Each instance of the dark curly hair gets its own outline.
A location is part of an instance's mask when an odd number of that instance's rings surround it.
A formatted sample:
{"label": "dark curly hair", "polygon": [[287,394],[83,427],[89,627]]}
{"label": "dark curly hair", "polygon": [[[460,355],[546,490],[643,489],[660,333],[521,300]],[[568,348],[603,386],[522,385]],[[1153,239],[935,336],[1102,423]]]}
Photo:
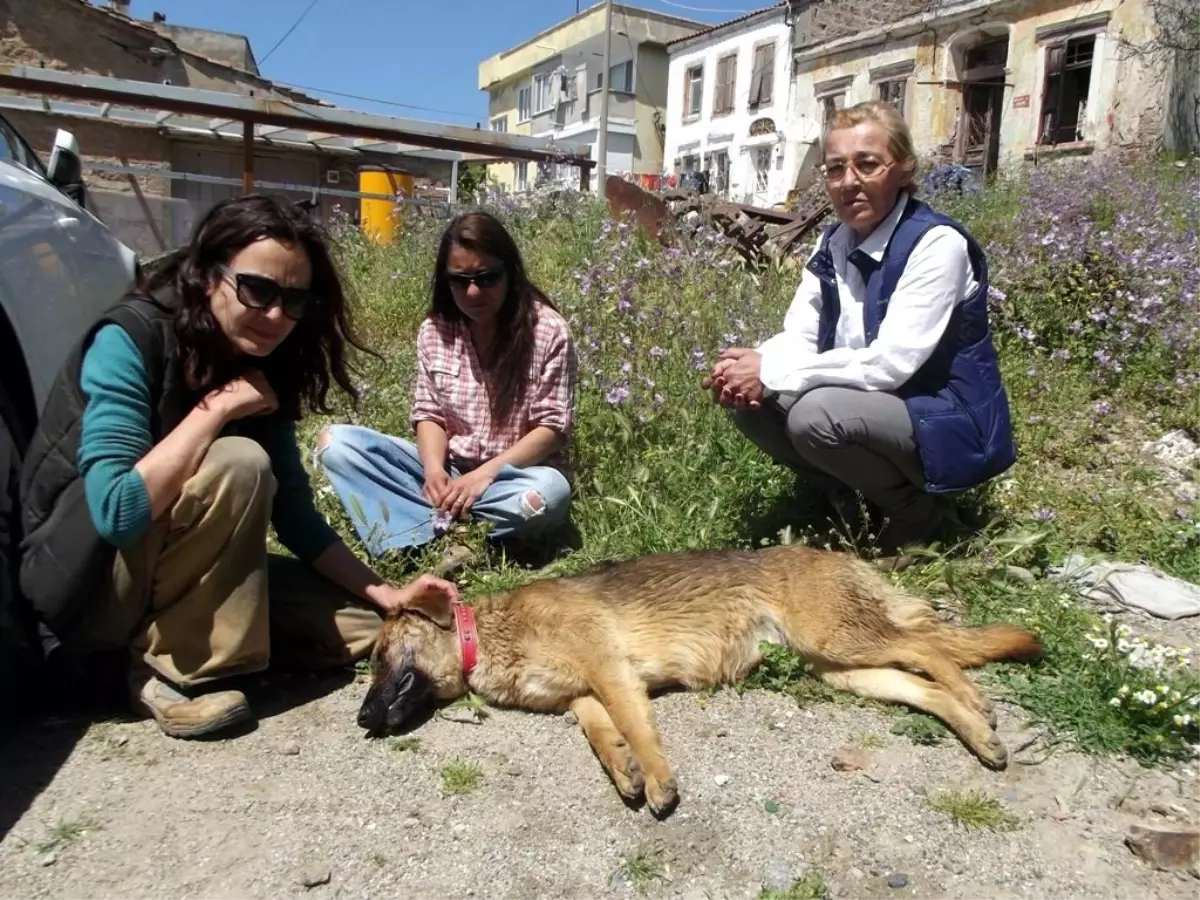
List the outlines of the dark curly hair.
{"label": "dark curly hair", "polygon": [[480,360],[489,378],[491,414],[497,423],[505,423],[524,398],[527,387],[528,370],[535,342],[535,304],[539,302],[556,309],[545,294],[529,280],[517,244],[500,220],[489,212],[475,211],[458,215],[447,226],[440,241],[432,282],[431,314],[456,323],[464,322],[465,318],[454,301],[451,286],[445,275],[450,251],[456,246],[495,258],[502,264],[507,276],[507,293],[497,316],[496,335],[487,359]]}
{"label": "dark curly hair", "polygon": [[[190,388],[200,397],[228,382],[253,364],[261,370],[277,396],[281,416],[298,420],[305,410],[329,413],[327,398],[331,377],[357,407],[359,394],[351,379],[351,367],[347,360],[347,345],[370,353],[353,335],[347,297],[323,232],[304,209],[261,194],[249,194],[218,202],[199,221],[188,244],[163,266],[140,280],[139,289],[146,294],[173,292],[176,311],[175,330],[179,345],[183,374]],[[210,292],[219,268],[248,245],[267,237],[305,250],[311,266],[311,289],[317,300],[286,338],[266,359],[252,361],[236,351],[212,313]]]}

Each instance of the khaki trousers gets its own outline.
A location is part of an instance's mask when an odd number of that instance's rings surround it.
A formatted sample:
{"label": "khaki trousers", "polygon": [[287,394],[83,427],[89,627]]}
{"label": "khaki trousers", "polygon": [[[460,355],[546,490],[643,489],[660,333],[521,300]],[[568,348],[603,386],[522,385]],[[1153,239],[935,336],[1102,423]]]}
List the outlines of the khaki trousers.
{"label": "khaki trousers", "polygon": [[179,687],[195,686],[223,678],[265,670],[271,663],[313,671],[348,664],[370,653],[382,622],[378,614],[358,599],[295,559],[267,554],[266,543],[276,485],[268,455],[257,442],[241,437],[223,437],[214,442],[175,503],[134,547],[117,553],[111,588],[83,625],[88,644],[98,647],[127,646],[136,660]]}

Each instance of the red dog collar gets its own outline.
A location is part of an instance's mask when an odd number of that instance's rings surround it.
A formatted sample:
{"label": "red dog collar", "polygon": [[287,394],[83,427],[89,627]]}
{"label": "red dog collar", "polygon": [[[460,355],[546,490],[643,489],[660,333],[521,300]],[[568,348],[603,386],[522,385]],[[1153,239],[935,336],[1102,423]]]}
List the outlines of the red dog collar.
{"label": "red dog collar", "polygon": [[456,601],[453,605],[462,658],[462,665],[464,677],[468,677],[476,666],[478,651],[478,639],[473,609],[468,605]]}

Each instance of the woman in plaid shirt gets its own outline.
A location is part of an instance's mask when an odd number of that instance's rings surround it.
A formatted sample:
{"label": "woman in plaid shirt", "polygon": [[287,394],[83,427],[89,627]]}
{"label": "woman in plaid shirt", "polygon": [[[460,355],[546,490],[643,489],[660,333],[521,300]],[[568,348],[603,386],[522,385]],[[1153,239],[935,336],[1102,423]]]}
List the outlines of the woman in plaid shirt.
{"label": "woman in plaid shirt", "polygon": [[428,543],[455,520],[471,518],[491,523],[491,537],[535,538],[560,525],[567,517],[571,491],[569,461],[577,364],[574,344],[566,321],[527,276],[517,245],[500,221],[490,214],[475,211],[453,219],[441,239],[432,286],[432,305],[417,337],[417,376],[411,415],[416,443],[357,426],[339,425],[326,428],[319,442],[318,459],[372,555]]}

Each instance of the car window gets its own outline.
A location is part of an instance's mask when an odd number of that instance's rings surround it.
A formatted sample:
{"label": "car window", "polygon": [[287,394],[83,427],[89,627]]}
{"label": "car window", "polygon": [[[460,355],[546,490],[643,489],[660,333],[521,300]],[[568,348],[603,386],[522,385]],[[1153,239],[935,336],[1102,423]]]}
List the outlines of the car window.
{"label": "car window", "polygon": [[0,158],[11,159],[22,164],[45,178],[47,174],[46,170],[40,159],[32,149],[4,117],[0,115]]}

